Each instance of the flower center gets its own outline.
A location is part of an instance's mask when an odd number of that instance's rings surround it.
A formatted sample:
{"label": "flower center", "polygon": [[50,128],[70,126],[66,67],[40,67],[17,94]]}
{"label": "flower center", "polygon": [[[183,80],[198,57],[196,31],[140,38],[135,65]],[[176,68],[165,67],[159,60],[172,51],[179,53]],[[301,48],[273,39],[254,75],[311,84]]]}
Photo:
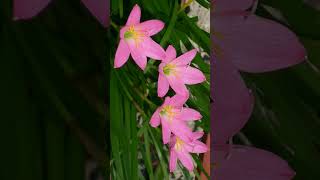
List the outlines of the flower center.
{"label": "flower center", "polygon": [[178,151],[180,151],[182,148],[184,144],[184,140],[183,142],[180,138],[176,137],[176,141],[175,146],[174,148]]}
{"label": "flower center", "polygon": [[168,105],[164,106],[160,112],[160,116],[166,116],[169,122],[171,122],[176,114],[174,111],[174,108],[172,106]]}
{"label": "flower center", "polygon": [[168,63],[170,64],[165,65],[163,68],[163,73],[168,76],[175,73],[175,68],[176,66],[172,64]]}
{"label": "flower center", "polygon": [[134,41],[137,47],[143,40],[143,38],[145,35],[143,32],[138,30],[132,25],[133,26],[130,26],[128,30],[124,33],[124,38],[127,40],[134,40]]}

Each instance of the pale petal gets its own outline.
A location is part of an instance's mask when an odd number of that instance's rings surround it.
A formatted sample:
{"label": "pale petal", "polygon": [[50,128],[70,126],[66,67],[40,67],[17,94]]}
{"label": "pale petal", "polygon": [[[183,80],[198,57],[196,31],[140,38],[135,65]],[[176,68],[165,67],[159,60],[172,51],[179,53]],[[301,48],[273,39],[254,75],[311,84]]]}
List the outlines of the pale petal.
{"label": "pale petal", "polygon": [[136,64],[143,70],[145,69],[147,62],[147,58],[145,54],[144,53],[143,49],[140,49],[142,48],[136,46],[134,42],[129,42],[128,44],[130,49],[131,55]]}
{"label": "pale petal", "polygon": [[96,18],[103,26],[107,27],[107,26],[109,23],[109,4],[107,0],[100,0],[96,1],[88,0],[82,0],[82,2],[88,9]]}
{"label": "pale petal", "polygon": [[173,134],[174,134],[185,142],[189,143],[193,141],[192,134],[192,130],[185,124],[187,123],[181,122],[178,120],[174,120],[171,124],[171,129]]}
{"label": "pale petal", "polygon": [[176,52],[175,48],[171,45],[169,45],[166,51],[166,57],[164,61],[164,62],[168,62],[176,58]]}
{"label": "pale petal", "polygon": [[130,54],[130,50],[128,46],[125,41],[121,39],[115,55],[114,67],[117,68],[121,67],[122,66],[126,63],[128,59]]}
{"label": "pale petal", "polygon": [[162,127],[162,136],[163,144],[167,144],[170,140],[171,132],[170,126],[169,126],[168,122],[165,122],[167,121],[162,119],[161,121]]}
{"label": "pale petal", "polygon": [[164,75],[160,74],[159,73],[158,80],[158,95],[159,97],[163,97],[165,96],[169,89],[169,83],[165,77]]}
{"label": "pale petal", "polygon": [[187,171],[193,171],[193,169],[194,167],[192,158],[190,154],[184,151],[179,151],[181,152],[177,152],[178,158],[180,160],[184,167],[185,167],[189,170]]}
{"label": "pale petal", "polygon": [[157,43],[150,38],[148,37],[140,44],[142,44],[144,53],[146,56],[156,60],[160,60],[164,59],[166,55],[164,49]]}
{"label": "pale petal", "polygon": [[129,16],[126,24],[127,26],[134,25],[140,23],[141,14],[141,10],[139,6],[136,4],[133,8]]}
{"label": "pale petal", "polygon": [[147,21],[146,21],[136,25],[137,29],[147,33],[147,36],[152,36],[156,34],[161,31],[164,27],[165,24],[162,21],[158,20],[149,20]]}
{"label": "pale petal", "polygon": [[246,87],[239,73],[228,59],[213,59],[211,62],[211,67],[212,71],[211,78],[214,83],[211,87],[211,96],[213,99],[211,114],[212,119],[211,127],[213,138],[213,143],[225,143],[229,138],[233,136],[245,125],[249,118],[251,114],[253,107],[254,102],[252,96],[249,91]]}
{"label": "pale petal", "polygon": [[214,180],[229,179],[246,180],[250,179],[265,180],[290,180],[295,176],[295,172],[288,166],[288,163],[276,155],[270,152],[255,148],[238,145],[233,146],[230,152],[228,145],[213,145],[212,151],[214,158],[213,157],[214,171]]}
{"label": "pale petal", "polygon": [[189,108],[183,108],[180,114],[179,118],[182,120],[187,121],[191,121],[200,120],[202,117],[202,115],[197,111],[193,109]]}
{"label": "pale petal", "polygon": [[196,141],[193,143],[193,147],[192,151],[189,152],[196,153],[204,153],[208,151],[208,149],[207,145],[203,143],[200,141]]}
{"label": "pale petal", "polygon": [[202,131],[198,131],[194,132],[192,136],[194,140],[200,139],[204,134],[204,132]]}
{"label": "pale petal", "polygon": [[159,107],[153,114],[150,121],[150,125],[153,127],[156,127],[160,125],[161,119],[159,113],[160,112]]}
{"label": "pale petal", "polygon": [[169,78],[168,80],[171,87],[176,93],[180,95],[185,97],[188,96],[189,96],[189,92],[182,80],[177,79],[173,78]]}
{"label": "pale petal", "polygon": [[175,95],[169,99],[168,98],[168,103],[173,106],[177,108],[181,108],[186,102],[188,100],[189,96],[182,96],[178,94]]}
{"label": "pale petal", "polygon": [[300,63],[305,60],[306,52],[303,46],[299,41],[295,34],[291,32],[288,28],[276,22],[252,15],[247,17],[241,16],[224,16],[215,18],[212,23],[216,31],[221,34],[215,38],[216,42],[220,47],[222,51],[222,56],[228,54],[236,67],[243,71],[256,73],[257,72],[264,72],[276,70],[289,67]]}
{"label": "pale petal", "polygon": [[176,169],[177,159],[178,158],[176,152],[173,150],[171,150],[170,153],[170,159],[169,166],[170,172],[172,172]]}
{"label": "pale petal", "polygon": [[51,0],[14,0],[13,8],[14,20],[24,19],[28,19],[33,17],[37,15],[39,13],[48,5]]}
{"label": "pale petal", "polygon": [[197,51],[198,50],[195,49],[191,50],[183,54],[177,58],[172,61],[175,64],[179,66],[187,65],[193,60],[197,53]]}
{"label": "pale petal", "polygon": [[196,84],[204,82],[206,79],[205,75],[198,69],[194,68],[189,66],[190,67],[185,68],[185,70],[183,74],[183,80],[185,84]]}

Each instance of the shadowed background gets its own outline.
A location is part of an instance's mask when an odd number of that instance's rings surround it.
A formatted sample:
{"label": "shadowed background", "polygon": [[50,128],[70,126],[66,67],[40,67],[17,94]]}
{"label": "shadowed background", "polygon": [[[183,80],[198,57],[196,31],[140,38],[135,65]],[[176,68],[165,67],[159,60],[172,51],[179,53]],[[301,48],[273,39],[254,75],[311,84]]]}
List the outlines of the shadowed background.
{"label": "shadowed background", "polygon": [[2,84],[1,91],[1,99],[2,109],[1,113],[0,138],[1,146],[0,150],[1,162],[0,179],[52,180],[75,179],[80,180],[101,178],[108,170],[108,140],[106,131],[108,124],[106,117],[107,87],[106,89],[107,76],[105,64],[107,53],[106,38],[107,32],[82,4],[75,0],[68,1],[58,0],[53,1],[50,5],[35,18],[25,21],[12,21],[12,1],[4,0],[0,3],[0,40],[1,80]]}

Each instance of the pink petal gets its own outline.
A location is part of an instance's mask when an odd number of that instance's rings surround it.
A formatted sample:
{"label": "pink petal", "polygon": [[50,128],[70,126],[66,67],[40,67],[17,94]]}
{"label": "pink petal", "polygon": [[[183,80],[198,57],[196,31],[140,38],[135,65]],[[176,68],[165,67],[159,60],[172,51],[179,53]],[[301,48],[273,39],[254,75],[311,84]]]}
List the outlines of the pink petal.
{"label": "pink petal", "polygon": [[202,117],[202,115],[197,111],[193,109],[189,108],[183,108],[180,114],[179,118],[182,120],[187,121],[191,121],[200,120]]}
{"label": "pink petal", "polygon": [[189,152],[196,153],[204,153],[208,151],[208,149],[207,145],[199,141],[195,141],[193,144],[193,148],[192,151]]}
{"label": "pink petal", "polygon": [[137,4],[133,7],[132,11],[131,11],[126,24],[127,26],[134,25],[140,23],[141,14],[141,10],[139,6]]}
{"label": "pink petal", "polygon": [[159,126],[161,121],[159,113],[160,112],[159,109],[159,107],[154,113],[151,118],[150,123],[151,126],[154,127],[155,127]]}
{"label": "pink petal", "polygon": [[131,55],[136,64],[143,70],[145,69],[147,62],[147,58],[145,54],[144,53],[143,49],[139,47],[136,47],[136,44],[133,42],[129,42],[128,44],[130,49]]}
{"label": "pink petal", "polygon": [[172,61],[175,64],[179,66],[187,65],[193,60],[197,53],[197,51],[198,50],[195,49],[191,50],[183,54],[177,58]]}
{"label": "pink petal", "polygon": [[14,4],[13,5],[14,7],[13,12],[14,16],[14,20],[23,19],[27,19],[31,18],[35,16],[40,12],[48,5],[51,0],[14,0]]}
{"label": "pink petal", "polygon": [[212,60],[211,67],[212,71],[211,78],[214,83],[211,87],[211,95],[213,98],[213,103],[211,106],[212,110],[211,112],[211,116],[213,119],[211,125],[211,129],[213,133],[213,143],[225,143],[228,139],[236,134],[245,124],[248,120],[251,114],[253,107],[253,98],[249,91],[246,87],[239,73],[231,63],[228,59],[218,59],[216,60]]}
{"label": "pink petal", "polygon": [[214,0],[212,4],[214,9],[214,12],[221,13],[219,12],[232,11],[237,11],[241,10],[242,11],[247,9],[250,8],[254,1],[255,0]]}
{"label": "pink petal", "polygon": [[182,140],[187,143],[189,143],[193,141],[192,134],[192,130],[185,124],[187,123],[181,122],[178,120],[174,120],[171,124],[171,129],[173,134],[180,138]]}
{"label": "pink petal", "polygon": [[196,84],[204,82],[206,79],[205,75],[198,69],[194,68],[189,66],[190,67],[185,68],[185,70],[183,74],[183,80],[185,84]]}
{"label": "pink petal", "polygon": [[144,22],[143,22],[137,25],[136,24],[137,29],[141,30],[145,32],[147,32],[148,37],[149,36],[152,36],[156,34],[161,31],[164,27],[165,24],[162,21],[158,20],[149,20]]}
{"label": "pink petal", "polygon": [[125,63],[126,63],[128,59],[130,54],[130,50],[128,46],[124,40],[122,39],[121,39],[115,55],[114,67],[117,68],[121,67]]}
{"label": "pink petal", "polygon": [[165,75],[159,74],[158,79],[158,96],[161,97],[165,96],[169,89],[169,84],[167,80],[164,76]]}
{"label": "pink petal", "polygon": [[247,179],[270,180],[290,180],[295,176],[295,172],[288,166],[287,162],[283,160],[276,155],[270,152],[259,149],[238,145],[234,146],[229,153],[229,145],[214,145],[212,149],[213,149],[213,156],[216,158],[213,158],[214,170],[213,168],[214,174],[213,179],[217,180],[226,179],[249,180]]}
{"label": "pink petal", "polygon": [[170,140],[171,132],[170,126],[169,126],[168,122],[165,122],[167,121],[162,119],[161,121],[162,127],[162,136],[163,144],[167,144]]}
{"label": "pink petal", "polygon": [[170,159],[169,166],[170,172],[172,172],[176,169],[177,159],[178,158],[176,152],[173,150],[171,150],[170,153]]}
{"label": "pink petal", "polygon": [[194,132],[192,136],[194,141],[195,140],[196,140],[201,138],[204,134],[204,132],[202,131],[198,131]]}
{"label": "pink petal", "polygon": [[192,158],[190,154],[184,151],[179,151],[181,152],[177,152],[178,158],[180,160],[184,167],[186,167],[189,171],[193,171],[193,169],[194,167]]}
{"label": "pink petal", "polygon": [[236,67],[243,71],[250,72],[265,72],[285,68],[302,62],[305,60],[306,52],[303,46],[299,41],[295,34],[285,27],[273,21],[258,17],[254,15],[251,15],[246,18],[242,16],[221,16],[214,19],[213,24],[216,31],[221,34],[221,38],[216,37],[216,42],[222,50],[222,54],[228,54]]}
{"label": "pink petal", "polygon": [[146,38],[145,38],[144,42],[142,42],[144,54],[148,57],[149,57],[156,60],[160,60],[164,59],[166,55],[164,49],[157,43],[150,38],[148,37]]}
{"label": "pink petal", "polygon": [[94,0],[96,1],[90,0],[82,0],[82,1],[88,9],[97,19],[100,23],[106,27],[110,23],[108,22],[109,20],[108,16],[109,14],[109,5],[108,0]]}
{"label": "pink petal", "polygon": [[177,94],[172,97],[168,99],[168,103],[173,106],[177,108],[182,108],[182,107],[186,102],[188,100],[189,96],[182,96],[178,94]]}
{"label": "pink petal", "polygon": [[176,52],[175,48],[171,45],[169,45],[166,51],[166,59],[165,57],[164,62],[168,62],[176,58]]}
{"label": "pink petal", "polygon": [[176,93],[180,95],[185,97],[188,96],[189,96],[189,92],[182,80],[177,79],[173,78],[169,78],[168,80],[171,87]]}

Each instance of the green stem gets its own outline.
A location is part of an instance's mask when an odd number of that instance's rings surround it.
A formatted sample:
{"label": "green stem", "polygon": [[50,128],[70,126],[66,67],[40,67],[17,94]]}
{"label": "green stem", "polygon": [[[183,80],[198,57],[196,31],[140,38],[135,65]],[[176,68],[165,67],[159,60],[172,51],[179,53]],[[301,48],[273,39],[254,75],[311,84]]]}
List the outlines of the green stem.
{"label": "green stem", "polygon": [[175,4],[173,10],[173,12],[170,20],[169,25],[161,41],[160,40],[160,45],[163,47],[167,42],[171,34],[176,22],[179,10],[178,12],[178,5],[179,7],[177,0],[175,2]]}

